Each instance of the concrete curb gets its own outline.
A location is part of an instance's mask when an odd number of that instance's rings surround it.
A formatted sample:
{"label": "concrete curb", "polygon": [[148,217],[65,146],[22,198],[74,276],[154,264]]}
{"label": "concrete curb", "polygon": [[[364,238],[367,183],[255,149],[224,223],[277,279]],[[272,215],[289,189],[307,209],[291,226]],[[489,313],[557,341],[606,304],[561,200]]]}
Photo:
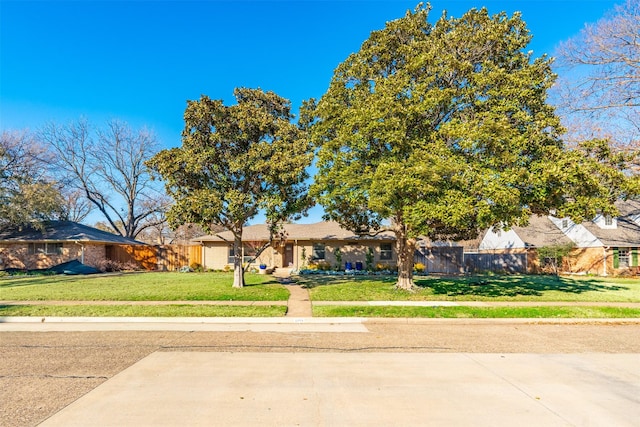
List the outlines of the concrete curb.
{"label": "concrete curb", "polygon": [[321,325],[328,324],[433,324],[535,324],[539,323],[552,324],[640,324],[640,318],[421,318],[337,317],[226,317],[46,317],[9,316],[0,318],[0,331],[2,324],[17,323],[42,324],[61,323],[123,323],[166,324],[302,324],[300,323]]}

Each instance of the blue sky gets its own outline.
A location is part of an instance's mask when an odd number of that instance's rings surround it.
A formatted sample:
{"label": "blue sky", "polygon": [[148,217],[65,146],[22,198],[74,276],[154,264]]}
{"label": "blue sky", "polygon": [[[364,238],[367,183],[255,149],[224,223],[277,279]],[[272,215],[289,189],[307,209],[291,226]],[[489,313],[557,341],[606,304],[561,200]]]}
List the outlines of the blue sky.
{"label": "blue sky", "polygon": [[[358,50],[371,31],[384,27],[385,22],[403,16],[407,9],[413,9],[419,1],[143,1],[0,1],[0,131],[29,128],[34,131],[48,121],[64,123],[84,116],[97,126],[112,118],[124,120],[134,127],[145,127],[154,130],[163,147],[179,146],[183,112],[188,99],[197,99],[202,94],[232,104],[234,87],[244,86],[271,90],[291,100],[295,111],[303,99],[323,96],[335,67],[351,53]],[[556,44],[578,33],[585,23],[596,21],[617,2],[610,0],[433,0],[431,20],[437,19],[445,8],[452,16],[459,16],[470,8],[486,6],[491,13],[521,11],[534,37],[530,47],[535,55],[552,54]]]}

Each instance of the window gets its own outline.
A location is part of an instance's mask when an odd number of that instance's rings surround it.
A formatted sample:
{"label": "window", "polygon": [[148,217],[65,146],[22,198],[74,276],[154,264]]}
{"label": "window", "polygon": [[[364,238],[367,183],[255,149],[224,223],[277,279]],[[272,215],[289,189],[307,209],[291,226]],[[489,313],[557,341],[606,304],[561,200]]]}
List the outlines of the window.
{"label": "window", "polygon": [[51,255],[58,255],[62,253],[63,243],[29,243],[28,248],[28,254],[32,255],[41,253]]}
{"label": "window", "polygon": [[618,268],[628,268],[629,266],[629,252],[628,248],[619,248],[618,251]]}
{"label": "window", "polygon": [[562,222],[562,228],[567,228],[568,226],[568,221],[567,219],[563,219]]}
{"label": "window", "polygon": [[383,243],[385,244],[380,244],[380,260],[391,260],[392,258],[392,245],[389,243]]}
{"label": "window", "polygon": [[613,224],[613,219],[610,215],[606,215],[605,218],[605,226],[612,226]]}
{"label": "window", "polygon": [[324,260],[325,258],[325,245],[321,243],[315,243],[313,244],[312,255],[312,259],[315,260]]}
{"label": "window", "polygon": [[[256,252],[257,252],[255,248],[251,246],[245,244],[243,245],[242,262],[248,262],[254,259]],[[232,245],[228,247],[228,259],[227,264],[234,264],[235,255],[234,248]]]}

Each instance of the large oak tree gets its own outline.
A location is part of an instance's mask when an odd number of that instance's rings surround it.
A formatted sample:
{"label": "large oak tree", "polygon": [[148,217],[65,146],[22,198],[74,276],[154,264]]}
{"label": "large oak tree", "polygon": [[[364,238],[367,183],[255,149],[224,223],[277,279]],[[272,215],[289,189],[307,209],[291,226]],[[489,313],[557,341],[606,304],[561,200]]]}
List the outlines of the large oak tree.
{"label": "large oak tree", "polygon": [[290,102],[272,92],[265,92],[259,89],[240,88],[235,90],[236,105],[225,106],[222,100],[213,100],[204,95],[198,100],[188,102],[184,115],[185,127],[182,136],[182,146],[158,153],[148,164],[165,179],[167,192],[173,197],[175,203],[167,214],[173,228],[186,223],[199,224],[209,232],[214,226],[222,226],[234,234],[234,287],[241,287],[245,284],[242,254],[242,228],[261,211],[265,214],[273,237],[277,234],[279,224],[307,208],[307,170],[313,159],[311,144],[302,128],[293,124]]}
{"label": "large oak tree", "polygon": [[388,22],[384,29],[372,32],[359,51],[351,55],[337,67],[328,90],[318,102],[314,111],[313,138],[318,147],[318,172],[311,192],[325,208],[326,216],[359,233],[391,228],[397,237],[398,267],[398,288],[410,289],[414,286],[412,275],[416,240],[423,235],[435,240],[472,238],[488,227],[524,224],[532,213],[567,215],[580,218],[594,214],[599,210],[611,212],[617,186],[625,177],[602,162],[601,153],[592,145],[588,154],[567,151],[559,138],[562,128],[553,108],[546,103],[547,91],[555,80],[547,56],[535,58],[526,49],[531,37],[520,15],[488,14],[487,10],[472,9],[458,19],[444,14],[432,25],[428,20],[429,7],[419,6],[400,19]]}

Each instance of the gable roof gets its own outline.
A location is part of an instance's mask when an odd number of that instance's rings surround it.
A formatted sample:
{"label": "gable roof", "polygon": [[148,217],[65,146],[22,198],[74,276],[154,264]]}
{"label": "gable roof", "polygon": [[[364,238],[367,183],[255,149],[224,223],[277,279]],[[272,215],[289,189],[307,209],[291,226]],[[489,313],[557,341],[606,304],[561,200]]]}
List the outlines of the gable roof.
{"label": "gable roof", "polygon": [[616,206],[621,214],[616,218],[617,227],[613,228],[601,228],[592,221],[587,221],[581,224],[605,246],[620,247],[636,247],[640,246],[640,223],[636,222],[640,217],[640,202],[632,200],[620,201],[616,202]]}
{"label": "gable roof", "polygon": [[40,230],[30,226],[22,227],[7,227],[0,229],[0,242],[87,242],[111,244],[132,245],[139,245],[144,243],[94,228],[89,226],[74,222],[68,221],[50,221],[44,224],[44,230]]}
{"label": "gable roof", "polygon": [[[373,236],[360,236],[352,232],[341,227],[337,222],[328,221],[311,224],[283,224],[287,240],[345,241],[371,240],[388,241],[395,240],[395,235],[391,232],[386,231]],[[244,226],[242,240],[245,241],[269,241],[269,230],[266,224]],[[192,239],[193,242],[233,242],[234,238],[232,232],[227,230],[211,235],[199,237]]]}
{"label": "gable roof", "polygon": [[525,244],[525,247],[535,247],[556,246],[569,244],[573,241],[564,233],[546,216],[532,215],[529,219],[529,225],[524,227],[518,226],[512,227],[516,233],[522,240]]}

